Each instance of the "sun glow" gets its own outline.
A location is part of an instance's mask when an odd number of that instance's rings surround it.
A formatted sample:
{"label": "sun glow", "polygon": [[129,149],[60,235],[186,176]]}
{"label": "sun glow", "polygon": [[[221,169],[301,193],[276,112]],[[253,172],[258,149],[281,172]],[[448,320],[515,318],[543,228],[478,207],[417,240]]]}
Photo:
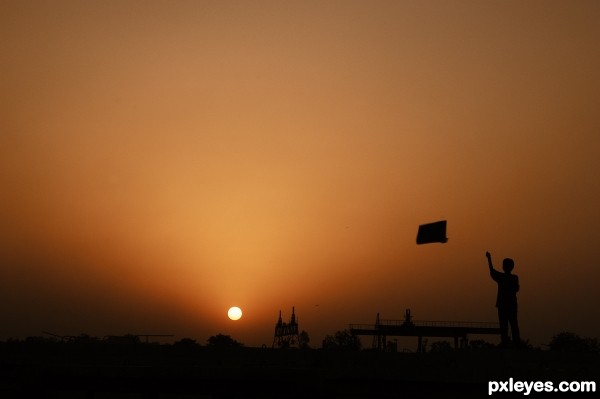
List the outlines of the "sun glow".
{"label": "sun glow", "polygon": [[239,320],[242,316],[242,310],[238,307],[231,307],[228,311],[228,317],[232,320]]}

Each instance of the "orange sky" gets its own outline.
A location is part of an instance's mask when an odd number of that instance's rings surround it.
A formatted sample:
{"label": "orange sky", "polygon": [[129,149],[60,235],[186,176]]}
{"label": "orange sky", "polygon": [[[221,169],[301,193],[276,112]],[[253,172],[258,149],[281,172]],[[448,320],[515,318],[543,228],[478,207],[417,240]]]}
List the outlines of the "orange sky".
{"label": "orange sky", "polygon": [[[249,345],[270,344],[279,309],[287,319],[294,304],[300,324],[317,347],[324,336],[355,322],[372,322],[379,311],[386,318],[400,318],[409,306],[415,319],[495,321],[495,285],[488,275],[484,252],[489,249],[499,267],[503,257],[514,257],[522,289],[519,295],[522,336],[540,345],[562,330],[600,337],[599,290],[600,160],[600,4],[596,1],[421,1],[96,1],[3,1],[0,5],[0,297],[1,339],[40,334],[42,330],[65,334],[169,333],[201,340],[222,331]],[[418,224],[448,219],[448,244],[415,245]],[[244,309],[244,317],[234,324],[225,317],[232,304]]]}

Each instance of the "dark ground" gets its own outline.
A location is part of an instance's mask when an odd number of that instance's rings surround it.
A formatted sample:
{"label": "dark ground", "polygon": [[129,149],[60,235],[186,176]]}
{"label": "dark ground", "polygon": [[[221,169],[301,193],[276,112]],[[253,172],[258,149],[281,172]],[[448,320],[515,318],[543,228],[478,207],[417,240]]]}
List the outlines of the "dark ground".
{"label": "dark ground", "polygon": [[[597,353],[562,353],[538,350],[515,350],[494,348],[477,350],[450,350],[438,353],[385,353],[366,350],[361,351],[277,349],[263,348],[218,348],[151,344],[109,345],[101,342],[89,343],[8,342],[0,344],[0,397],[65,398],[353,398],[442,398],[488,397],[488,380],[552,381],[556,384],[561,381],[600,381],[600,359]],[[554,394],[544,392],[528,397],[594,397],[598,393]],[[523,397],[523,393],[511,393],[492,397]]]}

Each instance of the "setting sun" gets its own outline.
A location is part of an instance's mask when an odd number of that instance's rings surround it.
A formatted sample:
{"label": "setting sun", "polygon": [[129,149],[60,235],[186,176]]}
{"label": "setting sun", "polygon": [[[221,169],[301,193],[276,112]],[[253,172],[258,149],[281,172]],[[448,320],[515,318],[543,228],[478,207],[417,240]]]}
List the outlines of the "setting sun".
{"label": "setting sun", "polygon": [[228,317],[232,320],[239,320],[242,316],[242,310],[238,307],[231,307],[228,311]]}

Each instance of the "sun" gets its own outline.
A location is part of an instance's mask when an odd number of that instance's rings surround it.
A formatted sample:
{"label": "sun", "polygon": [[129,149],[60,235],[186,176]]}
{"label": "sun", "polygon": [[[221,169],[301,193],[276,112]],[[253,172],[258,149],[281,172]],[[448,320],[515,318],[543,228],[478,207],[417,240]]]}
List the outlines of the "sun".
{"label": "sun", "polygon": [[231,307],[228,311],[228,317],[232,320],[239,320],[242,316],[242,311],[239,307],[233,306],[235,307]]}

